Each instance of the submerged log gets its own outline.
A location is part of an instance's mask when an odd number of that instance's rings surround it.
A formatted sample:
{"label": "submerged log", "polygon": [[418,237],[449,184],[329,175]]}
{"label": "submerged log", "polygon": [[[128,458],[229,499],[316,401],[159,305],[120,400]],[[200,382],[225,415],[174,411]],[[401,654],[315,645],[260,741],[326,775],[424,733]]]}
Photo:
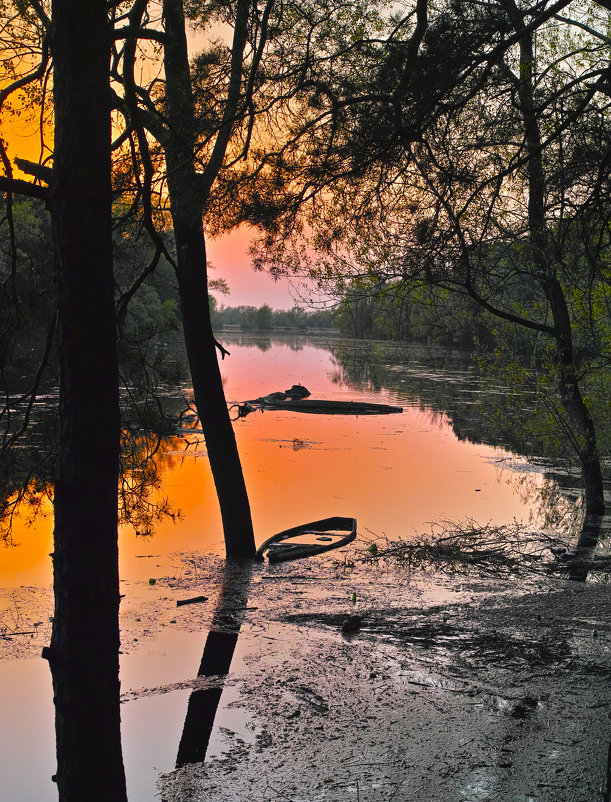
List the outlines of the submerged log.
{"label": "submerged log", "polygon": [[263,409],[273,411],[285,410],[289,411],[319,414],[394,414],[403,412],[403,407],[368,402],[315,399],[284,399],[273,397],[275,393],[267,396],[251,400],[240,406],[241,417],[257,409]]}
{"label": "submerged log", "polygon": [[273,400],[267,401],[263,404],[264,408],[275,411],[280,410],[296,411],[308,413],[329,414],[394,414],[403,412],[403,408],[384,404],[355,401],[349,401],[314,399],[294,399],[292,400]]}
{"label": "submerged log", "polygon": [[352,401],[317,399],[309,398],[310,392],[302,385],[294,385],[289,389],[283,392],[273,392],[266,395],[237,404],[238,413],[237,417],[244,417],[256,410],[270,410],[275,411],[284,410],[317,414],[394,414],[403,412],[403,407],[360,401]]}

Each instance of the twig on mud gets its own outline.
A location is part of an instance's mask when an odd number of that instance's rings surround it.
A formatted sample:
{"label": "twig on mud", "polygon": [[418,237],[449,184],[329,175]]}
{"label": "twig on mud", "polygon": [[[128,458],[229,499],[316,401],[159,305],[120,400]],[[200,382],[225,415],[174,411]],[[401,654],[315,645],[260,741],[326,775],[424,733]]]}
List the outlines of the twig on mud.
{"label": "twig on mud", "polygon": [[27,631],[12,631],[8,633],[4,632],[5,631],[0,632],[0,638],[9,639],[15,636],[22,635],[33,635],[37,634],[37,630],[29,630]]}
{"label": "twig on mud", "polygon": [[267,784],[264,790],[264,795],[266,794],[268,789],[274,793],[274,794],[278,794],[282,797],[290,802],[294,802],[294,800],[283,792],[275,788],[268,784]]}
{"label": "twig on mud", "polygon": [[388,802],[392,802],[396,795],[403,785],[405,781],[405,779],[403,779],[397,786],[390,797],[389,796]]}

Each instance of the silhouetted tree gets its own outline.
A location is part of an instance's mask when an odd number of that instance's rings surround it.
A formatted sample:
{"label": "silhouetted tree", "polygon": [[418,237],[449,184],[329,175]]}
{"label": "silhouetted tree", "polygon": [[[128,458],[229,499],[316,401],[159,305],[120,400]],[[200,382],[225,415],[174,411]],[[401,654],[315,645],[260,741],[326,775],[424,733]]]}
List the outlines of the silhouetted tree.
{"label": "silhouetted tree", "polygon": [[[334,74],[318,81],[317,119],[289,146],[282,146],[284,190],[298,196],[298,166],[319,191],[312,205],[276,217],[259,256],[259,265],[277,273],[304,271],[338,291],[365,290],[429,284],[467,295],[486,312],[551,340],[554,354],[548,365],[566,413],[565,427],[578,455],[584,480],[587,517],[600,516],[604,510],[603,486],[595,428],[583,393],[584,370],[606,365],[603,352],[580,361],[574,338],[583,330],[602,346],[606,335],[599,333],[607,314],[601,298],[608,296],[609,137],[605,121],[611,90],[608,55],[608,16],[599,3],[548,2],[515,4],[512,0],[432,4],[419,0],[400,18],[388,38],[362,40],[344,53]],[[313,233],[309,257],[301,239],[304,217]],[[360,60],[367,65],[356,80],[354,71]],[[274,192],[272,182],[261,189]],[[292,243],[285,232],[296,232]]]}
{"label": "silhouetted tree", "polygon": [[[111,224],[111,149],[109,65],[111,36],[106,4],[102,1],[53,0],[51,20],[40,3],[16,4],[7,9],[10,25],[3,29],[22,32],[40,45],[40,63],[28,72],[32,59],[9,61],[11,69],[27,68],[5,88],[2,99],[45,78],[50,52],[53,58],[54,138],[54,169],[39,165],[22,165],[39,183],[15,179],[3,145],[2,153],[5,175],[0,181],[1,188],[7,192],[7,212],[12,258],[9,282],[16,283],[18,262],[10,197],[15,191],[46,201],[51,215],[56,262],[57,356],[60,372],[60,431],[58,464],[54,482],[55,527],[53,552],[55,607],[51,644],[43,653],[50,663],[54,691],[58,765],[56,779],[60,800],[124,800],[126,795],[120,736],[119,687],[119,590],[117,532],[117,497],[120,429]],[[28,394],[30,406],[36,395],[56,329],[51,326],[36,378]],[[11,445],[24,427],[9,434],[2,446]],[[27,426],[28,410],[22,420]]]}
{"label": "silhouetted tree", "polygon": [[176,250],[176,272],[180,292],[181,314],[196,404],[205,439],[222,515],[227,556],[248,558],[254,554],[255,546],[249,503],[235,438],[226,403],[216,351],[219,346],[213,333],[209,305],[207,266],[203,222],[203,211],[210,187],[220,169],[230,136],[238,103],[241,99],[241,82],[248,15],[250,8],[250,0],[240,0],[237,5],[229,92],[225,114],[213,151],[203,176],[196,173],[195,162],[197,153],[193,95],[182,0],[163,0],[165,29],[164,52],[166,113],[172,124],[162,137],[168,173],[168,185]]}
{"label": "silhouetted tree", "polygon": [[60,800],[126,800],[125,782],[121,751],[119,699],[119,588],[117,532],[117,497],[120,431],[114,293],[112,266],[109,60],[111,35],[105,0],[53,0],[52,39],[55,127],[54,162],[49,197],[57,259],[58,349],[60,368],[60,448],[58,476],[55,483],[54,574],[55,610],[51,645],[47,652],[53,678],[58,758],[57,782]]}

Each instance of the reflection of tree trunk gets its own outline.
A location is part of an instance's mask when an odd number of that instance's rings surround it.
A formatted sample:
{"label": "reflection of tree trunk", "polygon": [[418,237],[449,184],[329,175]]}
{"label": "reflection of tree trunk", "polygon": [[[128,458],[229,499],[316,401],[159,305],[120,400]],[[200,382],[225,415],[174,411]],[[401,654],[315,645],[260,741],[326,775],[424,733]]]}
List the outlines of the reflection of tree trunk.
{"label": "reflection of tree trunk", "polygon": [[165,149],[168,172],[168,180],[177,256],[177,275],[179,287],[183,328],[193,384],[195,401],[202,427],[221,510],[227,555],[233,557],[248,557],[254,555],[255,547],[249,503],[234,434],[227,407],[219,369],[209,307],[205,244],[202,221],[203,191],[193,163],[195,144],[192,95],[185,30],[185,23],[181,0],[164,0],[164,14],[166,33],[164,52],[167,116],[172,123]]}
{"label": "reflection of tree trunk", "polygon": [[585,581],[592,566],[592,558],[602,530],[603,515],[590,515],[586,514],[580,532],[575,550],[575,557],[569,562],[569,579],[576,581]]}
{"label": "reflection of tree trunk", "polygon": [[[197,676],[226,676],[229,672],[241,625],[244,619],[253,564],[236,561],[228,561],[226,565],[220,594],[210,631],[207,637],[199,670]],[[217,687],[197,690],[191,693],[176,762],[177,767],[190,763],[204,762],[216,714],[223,689],[222,679]]]}
{"label": "reflection of tree trunk", "polygon": [[58,770],[57,779],[60,800],[126,800],[126,793],[120,741],[117,508],[119,440],[119,416],[111,236],[109,62],[111,41],[105,0],[54,0],[53,9],[55,144],[50,203],[57,254],[58,326],[61,434],[59,471],[55,489],[54,573],[55,611],[50,649],[44,650],[52,671],[56,720]]}

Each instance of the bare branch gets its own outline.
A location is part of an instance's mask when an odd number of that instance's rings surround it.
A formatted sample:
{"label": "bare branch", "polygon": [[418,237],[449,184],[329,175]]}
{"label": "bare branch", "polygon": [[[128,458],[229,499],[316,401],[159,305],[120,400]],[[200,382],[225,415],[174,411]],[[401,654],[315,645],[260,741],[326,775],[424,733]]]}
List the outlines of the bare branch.
{"label": "bare branch", "polygon": [[44,165],[19,158],[15,158],[14,161],[17,167],[23,172],[34,177],[35,178],[48,184],[51,182],[52,174],[52,169]]}
{"label": "bare branch", "polygon": [[224,359],[226,355],[230,356],[230,353],[220,342],[215,339],[214,342],[215,346],[219,351],[221,353],[221,357],[224,361]]}
{"label": "bare branch", "polygon": [[139,40],[143,39],[148,40],[155,41],[162,44],[165,42],[166,38],[162,32],[147,28],[139,28],[131,25],[126,27],[115,29],[113,36],[115,41],[126,39],[134,39]]}
{"label": "bare branch", "polygon": [[25,181],[20,179],[8,178],[4,176],[0,176],[0,191],[36,198],[46,201],[48,197],[48,188]]}

